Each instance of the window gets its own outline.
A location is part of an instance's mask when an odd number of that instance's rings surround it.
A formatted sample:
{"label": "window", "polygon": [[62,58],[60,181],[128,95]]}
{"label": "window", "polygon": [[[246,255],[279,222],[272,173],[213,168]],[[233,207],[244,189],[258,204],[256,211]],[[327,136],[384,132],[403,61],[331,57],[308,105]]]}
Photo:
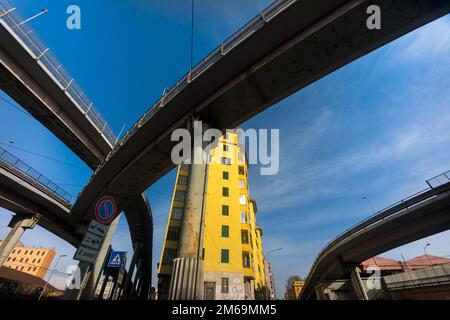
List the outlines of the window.
{"label": "window", "polygon": [[31,271],[31,267],[32,266],[28,267],[28,271]]}
{"label": "window", "polygon": [[241,211],[240,214],[241,219],[241,223],[247,223],[247,215],[246,211]]}
{"label": "window", "polygon": [[221,233],[223,238],[228,238],[229,236],[229,226],[227,225],[222,225],[222,228]]}
{"label": "window", "polygon": [[227,205],[222,205],[222,215],[227,216],[229,215],[229,206]]}
{"label": "window", "polygon": [[28,252],[28,250],[26,250],[24,254],[26,255]]}
{"label": "window", "polygon": [[229,278],[221,278],[221,293],[225,294],[229,293]]}
{"label": "window", "polygon": [[227,144],[223,144],[223,151],[226,152],[229,150],[229,146]]}
{"label": "window", "polygon": [[41,255],[44,256],[45,252],[44,250]]}
{"label": "window", "polygon": [[245,205],[247,204],[246,195],[240,195],[240,205]]}
{"label": "window", "polygon": [[238,183],[239,189],[245,189],[245,180],[241,179],[239,179]]}
{"label": "window", "polygon": [[187,176],[179,175],[178,180],[178,184],[183,185],[187,185]]}
{"label": "window", "polygon": [[241,230],[241,234],[242,244],[249,244],[249,237],[248,230]]}
{"label": "window", "polygon": [[242,253],[243,265],[244,268],[249,268],[251,267],[250,258],[250,254],[251,253],[243,251],[245,252]]}
{"label": "window", "polygon": [[163,264],[172,264],[172,263],[176,256],[176,249],[166,249],[164,253],[164,255],[162,261]]}
{"label": "window", "polygon": [[186,192],[182,190],[177,190],[175,194],[175,200],[179,201],[183,201],[185,200]]}
{"label": "window", "polygon": [[238,169],[238,173],[241,175],[245,175],[245,170],[244,166],[239,166]]}
{"label": "window", "polygon": [[37,259],[33,259],[32,263],[34,264],[36,260]]}
{"label": "window", "polygon": [[229,263],[229,250],[227,249],[221,249],[221,263]]}
{"label": "window", "polygon": [[229,188],[225,187],[224,186],[222,190],[222,194],[224,197],[228,197],[229,195]]}
{"label": "window", "polygon": [[167,236],[167,240],[176,241],[178,241],[180,232],[180,228],[179,227],[175,227],[171,226],[168,229]]}
{"label": "window", "polygon": [[173,207],[172,212],[172,216],[171,214],[172,219],[176,219],[178,220],[182,219],[183,213],[183,209],[181,208]]}
{"label": "window", "polygon": [[231,165],[231,160],[230,158],[222,157],[221,160],[221,164],[226,165]]}
{"label": "window", "polygon": [[229,180],[229,172],[225,171],[223,171],[223,180]]}

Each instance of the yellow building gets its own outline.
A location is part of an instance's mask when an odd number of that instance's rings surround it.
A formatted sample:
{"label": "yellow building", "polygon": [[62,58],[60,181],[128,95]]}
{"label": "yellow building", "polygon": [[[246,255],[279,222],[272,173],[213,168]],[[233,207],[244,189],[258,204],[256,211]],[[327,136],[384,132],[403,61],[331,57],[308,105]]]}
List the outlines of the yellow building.
{"label": "yellow building", "polygon": [[305,282],[306,281],[300,280],[295,280],[293,284],[293,292],[295,296],[295,299],[299,299],[300,294],[304,286]]}
{"label": "yellow building", "polygon": [[[3,266],[10,268],[33,275],[38,277],[43,278],[49,269],[52,262],[56,254],[54,249],[48,248],[25,247],[20,243],[18,243],[13,250],[6,260]],[[1,246],[2,241],[0,241]]]}
{"label": "yellow building", "polygon": [[[265,276],[262,249],[262,229],[256,225],[257,206],[255,200],[249,198],[246,157],[244,148],[238,145],[237,134],[229,133],[226,137],[222,137],[217,145],[210,153],[211,160],[207,170],[206,193],[202,243],[204,264],[203,275],[203,299],[255,299],[255,289],[265,287]],[[167,300],[172,270],[172,260],[177,257],[178,243],[183,216],[184,202],[188,186],[189,166],[184,164],[179,166],[165,235],[165,239],[158,269],[158,298]]]}

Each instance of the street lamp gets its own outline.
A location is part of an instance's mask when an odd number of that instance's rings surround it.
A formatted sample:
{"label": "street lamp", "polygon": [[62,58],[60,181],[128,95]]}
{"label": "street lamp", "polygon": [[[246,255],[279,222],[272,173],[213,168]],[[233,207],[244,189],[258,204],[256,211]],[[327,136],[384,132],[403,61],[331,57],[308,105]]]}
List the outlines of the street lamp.
{"label": "street lamp", "polygon": [[[267,256],[272,253],[278,251],[282,250],[282,248],[278,248],[274,249],[265,254],[263,258],[264,268],[266,264],[265,263],[267,260]],[[266,299],[270,298],[269,297],[267,282],[267,278],[266,280],[265,293]]]}
{"label": "street lamp", "polygon": [[432,262],[428,254],[427,249],[430,245],[431,246],[430,242],[429,244],[428,242],[424,247],[424,252],[426,257],[427,257],[431,267],[432,267]]}
{"label": "street lamp", "polygon": [[45,7],[44,9],[40,9],[42,10],[37,14],[19,23],[18,25],[21,25],[27,23],[32,20],[40,16],[41,15],[48,13],[48,11]]}
{"label": "street lamp", "polygon": [[57,260],[54,268],[51,272],[43,289],[38,298],[38,301],[41,300],[42,297],[52,277],[54,272],[56,269],[59,262],[61,258],[68,256],[64,254],[62,255],[60,255]]}
{"label": "street lamp", "polygon": [[371,202],[368,197],[364,196],[362,199],[366,200],[368,203],[370,207],[373,212],[374,215],[376,212]]}

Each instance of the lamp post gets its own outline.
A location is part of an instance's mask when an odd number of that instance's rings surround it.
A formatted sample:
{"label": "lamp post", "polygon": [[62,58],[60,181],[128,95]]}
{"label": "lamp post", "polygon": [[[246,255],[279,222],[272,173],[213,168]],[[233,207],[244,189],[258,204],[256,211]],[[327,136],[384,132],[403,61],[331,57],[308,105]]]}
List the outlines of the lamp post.
{"label": "lamp post", "polygon": [[[267,260],[267,256],[272,253],[278,251],[282,250],[282,248],[277,248],[272,250],[271,250],[264,255],[263,260],[264,265],[265,267],[265,263]],[[267,283],[267,279],[266,278],[265,295],[267,300],[270,300],[268,296],[269,296]]]}
{"label": "lamp post", "polygon": [[366,200],[368,203],[374,215],[376,212],[371,202],[368,197],[364,196],[362,199]]}
{"label": "lamp post", "polygon": [[43,9],[37,14],[19,23],[18,25],[21,25],[27,23],[32,20],[40,16],[41,15],[48,13],[48,10],[45,8]]}
{"label": "lamp post", "polygon": [[64,254],[59,256],[55,264],[55,265],[54,269],[52,269],[48,279],[43,289],[38,298],[38,302],[42,298],[45,291],[52,277],[54,272],[56,269],[61,258],[68,256]]}
{"label": "lamp post", "polygon": [[432,262],[428,254],[427,249],[430,245],[431,246],[430,242],[429,244],[428,242],[424,247],[424,252],[426,257],[427,257],[430,264],[430,267],[432,267]]}

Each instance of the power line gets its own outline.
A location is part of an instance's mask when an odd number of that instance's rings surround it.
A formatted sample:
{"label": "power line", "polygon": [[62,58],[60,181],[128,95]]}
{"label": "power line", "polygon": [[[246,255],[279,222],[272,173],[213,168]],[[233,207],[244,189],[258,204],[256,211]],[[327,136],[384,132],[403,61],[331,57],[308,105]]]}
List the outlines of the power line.
{"label": "power line", "polygon": [[7,103],[7,104],[11,106],[17,110],[34,119],[34,118],[31,114],[27,112],[23,109],[21,107],[17,106],[8,100],[2,97],[0,97],[0,99]]}
{"label": "power line", "polygon": [[69,163],[41,154],[19,147],[11,145],[11,143],[7,144],[9,143],[0,142],[0,145],[4,145],[4,146],[18,150],[23,152],[28,153],[35,156],[43,158],[68,166],[74,167],[74,168],[88,172],[91,172],[88,169],[77,166],[73,164]]}

